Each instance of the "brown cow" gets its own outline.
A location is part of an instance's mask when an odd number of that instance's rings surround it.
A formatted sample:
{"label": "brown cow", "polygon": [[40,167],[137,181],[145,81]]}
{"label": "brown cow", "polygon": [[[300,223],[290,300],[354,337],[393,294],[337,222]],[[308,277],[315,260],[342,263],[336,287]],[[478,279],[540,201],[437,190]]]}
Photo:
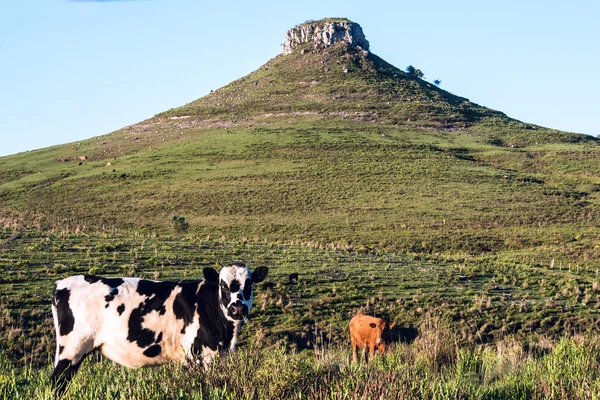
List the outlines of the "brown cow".
{"label": "brown cow", "polygon": [[390,337],[390,330],[396,323],[389,323],[384,319],[364,315],[359,313],[352,318],[349,324],[353,355],[353,361],[357,362],[357,354],[358,348],[364,349],[365,360],[368,364],[369,354],[372,358],[375,354],[376,347],[381,355],[383,354]]}

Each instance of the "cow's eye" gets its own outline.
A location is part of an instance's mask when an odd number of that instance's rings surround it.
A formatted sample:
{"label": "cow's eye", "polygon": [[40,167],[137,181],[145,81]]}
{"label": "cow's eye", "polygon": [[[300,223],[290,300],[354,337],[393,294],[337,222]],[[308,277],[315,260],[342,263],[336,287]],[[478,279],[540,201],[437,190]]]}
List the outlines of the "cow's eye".
{"label": "cow's eye", "polygon": [[221,281],[221,286],[222,290],[226,291],[230,291],[230,290],[226,283],[222,282]]}

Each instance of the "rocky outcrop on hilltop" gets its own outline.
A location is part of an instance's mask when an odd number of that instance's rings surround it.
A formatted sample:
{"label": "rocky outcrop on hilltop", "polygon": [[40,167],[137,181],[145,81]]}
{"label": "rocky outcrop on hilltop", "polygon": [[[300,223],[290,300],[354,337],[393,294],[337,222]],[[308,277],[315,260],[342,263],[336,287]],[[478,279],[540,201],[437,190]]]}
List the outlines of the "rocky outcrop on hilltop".
{"label": "rocky outcrop on hilltop", "polygon": [[347,20],[320,20],[322,21],[308,22],[294,28],[289,29],[286,34],[286,40],[283,46],[283,54],[290,54],[302,45],[306,43],[312,43],[315,49],[328,47],[337,42],[343,41],[353,46],[369,51],[369,43],[366,39],[360,24]]}

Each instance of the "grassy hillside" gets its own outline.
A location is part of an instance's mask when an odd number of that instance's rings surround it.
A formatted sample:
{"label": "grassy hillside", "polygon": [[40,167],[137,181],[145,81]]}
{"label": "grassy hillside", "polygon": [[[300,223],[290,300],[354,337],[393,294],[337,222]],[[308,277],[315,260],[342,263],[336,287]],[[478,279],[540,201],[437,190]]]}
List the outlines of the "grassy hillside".
{"label": "grassy hillside", "polygon": [[[190,223],[192,232],[236,239],[269,240],[294,240],[380,248],[397,251],[465,251],[473,253],[507,250],[543,250],[563,252],[577,258],[596,255],[594,227],[598,225],[599,168],[596,161],[600,147],[590,140],[579,143],[543,143],[520,148],[500,147],[473,127],[456,132],[389,125],[318,114],[282,117],[261,125],[240,125],[228,127],[186,128],[161,123],[144,135],[137,130],[149,126],[149,122],[84,142],[30,152],[0,159],[0,198],[3,209],[34,212],[46,227],[70,225],[170,230],[171,214],[183,215]],[[55,159],[87,154],[89,160],[60,162]]]}

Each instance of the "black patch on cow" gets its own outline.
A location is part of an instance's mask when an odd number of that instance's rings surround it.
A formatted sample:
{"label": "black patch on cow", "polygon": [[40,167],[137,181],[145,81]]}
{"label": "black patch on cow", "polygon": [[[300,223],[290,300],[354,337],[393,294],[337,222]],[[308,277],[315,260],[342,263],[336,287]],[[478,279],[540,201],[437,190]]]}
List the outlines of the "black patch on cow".
{"label": "black patch on cow", "polygon": [[64,346],[59,346],[59,350],[58,348],[59,352],[59,356],[64,350]]}
{"label": "black patch on cow", "polygon": [[223,350],[229,348],[233,335],[233,323],[226,318],[221,309],[219,302],[219,285],[206,282],[201,287],[197,296],[197,310],[200,322],[200,326],[193,344],[193,351],[196,355],[202,352],[203,347],[208,347],[215,352],[221,345]]}
{"label": "black patch on cow", "polygon": [[101,278],[101,282],[106,285],[114,289],[120,286],[124,283],[124,279],[122,278]]}
{"label": "black patch on cow", "polygon": [[59,333],[62,337],[68,334],[73,330],[74,324],[74,316],[72,311],[69,305],[70,290],[66,288],[58,290],[55,289],[54,294],[54,305],[57,310],[57,316],[59,328]]}
{"label": "black patch on cow", "polygon": [[128,333],[127,340],[131,342],[136,342],[139,348],[143,348],[148,346],[154,343],[155,332],[149,329],[141,327],[143,322],[145,313],[143,307],[145,302],[142,302],[139,307],[132,310],[128,323]]}
{"label": "black patch on cow", "polygon": [[185,332],[186,327],[190,325],[193,321],[194,314],[196,310],[196,292],[198,289],[199,281],[188,281],[186,282],[181,282],[177,285],[182,288],[181,292],[176,295],[173,305],[173,311],[177,319],[183,319],[184,323],[184,327],[182,328],[181,333]]}
{"label": "black patch on cow", "polygon": [[160,343],[162,341],[163,333],[161,332],[156,339],[155,343]]}
{"label": "black patch on cow", "polygon": [[84,280],[89,283],[93,284],[102,279],[102,278],[99,277],[94,275],[86,275],[88,274],[84,275]]}
{"label": "black patch on cow", "polygon": [[54,386],[59,394],[64,391],[68,383],[72,378],[79,366],[73,366],[71,360],[63,359],[58,362],[50,376],[50,380],[53,387]]}
{"label": "black patch on cow", "polygon": [[159,312],[159,314],[164,315],[166,311],[165,305],[164,304],[166,300],[170,295],[175,286],[174,282],[157,282],[145,280],[140,280],[138,283],[137,292],[142,295],[149,297],[144,303],[144,307],[147,313],[155,310]]}
{"label": "black patch on cow", "polygon": [[121,305],[117,307],[117,313],[118,311],[119,315],[123,315],[121,314],[123,313],[125,309],[125,305],[123,304],[122,304]]}
{"label": "black patch on cow", "polygon": [[153,281],[147,280],[139,280],[138,282],[137,291],[140,295],[144,295],[149,297],[154,296],[165,299],[168,298],[175,285],[173,282],[166,281],[160,282]]}
{"label": "black patch on cow", "polygon": [[252,280],[253,279],[247,278],[244,284],[243,294],[244,298],[244,300],[249,300],[252,294]]}
{"label": "black patch on cow", "polygon": [[108,308],[109,304],[118,294],[118,289],[114,287],[111,287],[108,295],[105,296],[105,300],[107,303],[105,307],[106,308]]}
{"label": "black patch on cow", "polygon": [[123,284],[124,282],[123,278],[103,278],[93,275],[86,274],[85,276],[84,274],[84,280],[89,283],[92,284],[96,283],[96,282],[100,281],[108,286],[112,288],[116,288]]}
{"label": "black patch on cow", "polygon": [[170,295],[175,286],[174,282],[157,282],[145,280],[138,281],[137,291],[139,294],[147,297],[147,299],[141,302],[138,307],[132,310],[128,323],[128,334],[127,339],[131,342],[136,342],[139,347],[144,348],[155,342],[155,332],[142,326],[145,315],[157,310],[160,315],[164,315],[166,312],[165,302]]}
{"label": "black patch on cow", "polygon": [[230,284],[229,287],[230,292],[233,293],[237,293],[239,290],[241,286],[241,285],[238,281],[234,279]]}
{"label": "black patch on cow", "polygon": [[160,345],[156,344],[147,348],[143,353],[146,357],[154,357],[158,356],[161,352],[162,351],[162,347]]}

